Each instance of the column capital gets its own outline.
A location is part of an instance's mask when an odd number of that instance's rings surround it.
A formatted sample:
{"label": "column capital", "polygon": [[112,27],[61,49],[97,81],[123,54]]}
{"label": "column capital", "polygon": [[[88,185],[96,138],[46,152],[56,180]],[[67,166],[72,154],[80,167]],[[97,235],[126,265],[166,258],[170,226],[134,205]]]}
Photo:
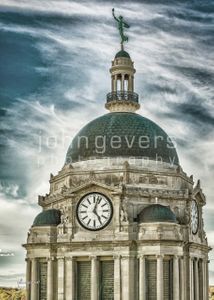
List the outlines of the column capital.
{"label": "column capital", "polygon": [[57,260],[64,260],[66,258],[63,256],[57,256],[57,258],[56,256]]}
{"label": "column capital", "polygon": [[98,260],[98,256],[94,255],[91,255],[90,258],[90,260],[96,260],[94,261]]}
{"label": "column capital", "polygon": [[125,260],[126,259],[133,258],[135,256],[127,255],[122,255],[121,257],[122,261],[124,259]]}
{"label": "column capital", "polygon": [[156,255],[156,258],[159,259],[164,259],[164,254],[160,254]]}
{"label": "column capital", "polygon": [[114,261],[116,259],[121,259],[121,255],[117,254],[113,255],[113,257]]}
{"label": "column capital", "polygon": [[65,257],[65,260],[68,261],[73,261],[74,260],[74,256],[68,256],[70,257]]}
{"label": "column capital", "polygon": [[178,255],[174,255],[173,258],[173,259],[178,260],[182,257]]}
{"label": "column capital", "polygon": [[36,259],[38,258],[35,257],[31,258],[31,261],[35,261],[34,262],[38,260]]}
{"label": "column capital", "polygon": [[52,257],[47,257],[46,259],[47,263],[49,261],[54,261],[55,259],[55,257],[50,256]]}

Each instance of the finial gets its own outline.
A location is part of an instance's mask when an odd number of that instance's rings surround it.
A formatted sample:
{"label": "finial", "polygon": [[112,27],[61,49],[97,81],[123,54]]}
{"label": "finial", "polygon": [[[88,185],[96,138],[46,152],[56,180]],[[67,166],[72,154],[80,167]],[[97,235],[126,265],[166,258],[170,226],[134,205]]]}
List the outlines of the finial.
{"label": "finial", "polygon": [[122,16],[120,16],[117,18],[114,13],[114,8],[112,8],[112,14],[114,18],[117,22],[117,24],[119,32],[121,39],[121,50],[124,50],[123,45],[124,42],[128,42],[128,38],[124,33],[124,28],[129,28],[130,26],[124,21]]}

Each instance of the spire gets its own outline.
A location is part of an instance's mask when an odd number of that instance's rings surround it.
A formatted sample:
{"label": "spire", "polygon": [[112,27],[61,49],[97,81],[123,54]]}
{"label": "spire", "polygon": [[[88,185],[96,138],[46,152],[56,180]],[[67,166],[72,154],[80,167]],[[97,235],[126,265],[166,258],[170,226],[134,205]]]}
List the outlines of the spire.
{"label": "spire", "polygon": [[111,92],[107,94],[107,101],[105,107],[112,112],[134,112],[140,108],[140,104],[138,102],[138,95],[134,91],[134,75],[136,71],[134,68],[134,64],[130,57],[129,53],[125,51],[123,43],[128,41],[128,37],[124,33],[124,28],[129,28],[129,25],[124,21],[122,15],[116,18],[114,14],[114,9],[112,9],[112,13],[114,18],[118,23],[118,27],[121,39],[121,49],[115,56],[114,60],[112,61],[112,65],[110,69],[111,77]]}

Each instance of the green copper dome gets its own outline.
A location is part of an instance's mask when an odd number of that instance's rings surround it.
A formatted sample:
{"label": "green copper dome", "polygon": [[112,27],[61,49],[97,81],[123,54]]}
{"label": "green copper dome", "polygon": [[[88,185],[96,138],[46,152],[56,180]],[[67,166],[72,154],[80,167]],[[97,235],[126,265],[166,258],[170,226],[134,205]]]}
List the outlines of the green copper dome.
{"label": "green copper dome", "polygon": [[143,209],[141,213],[139,215],[139,223],[162,222],[170,222],[177,223],[176,218],[174,214],[169,207],[158,204],[153,204]]}
{"label": "green copper dome", "polygon": [[59,210],[53,209],[48,209],[50,210],[45,210],[37,215],[33,223],[33,226],[54,226],[59,225],[61,221],[60,218],[61,214]]}
{"label": "green copper dome", "polygon": [[128,54],[129,53],[123,50],[120,50],[115,56],[115,58],[123,57],[128,58],[130,59],[130,55]]}
{"label": "green copper dome", "polygon": [[73,141],[68,150],[66,158],[66,163],[68,163],[97,158],[120,157],[132,157],[144,159],[163,161],[168,163],[178,165],[179,163],[178,157],[175,149],[170,139],[164,131],[156,124],[150,120],[142,116],[135,113],[125,112],[112,112],[104,115],[92,121],[82,128],[78,134],[74,137]]}

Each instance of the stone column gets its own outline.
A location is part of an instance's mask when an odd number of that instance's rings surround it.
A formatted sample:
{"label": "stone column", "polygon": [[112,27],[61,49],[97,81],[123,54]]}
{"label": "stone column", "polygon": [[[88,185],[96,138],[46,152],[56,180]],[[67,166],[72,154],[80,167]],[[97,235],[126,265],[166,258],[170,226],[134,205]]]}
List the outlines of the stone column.
{"label": "stone column", "polygon": [[209,269],[208,264],[209,262],[206,258],[205,263],[205,268],[206,278],[205,293],[205,300],[208,300],[209,296],[208,294],[209,288]]}
{"label": "stone column", "polygon": [[47,300],[53,300],[54,298],[54,293],[53,289],[54,287],[53,282],[54,278],[52,277],[54,277],[53,266],[53,259],[51,256],[49,259],[48,257],[47,266]]}
{"label": "stone column", "polygon": [[122,74],[121,81],[121,91],[124,92],[124,79],[125,81],[124,77],[125,78],[124,74]]}
{"label": "stone column", "polygon": [[30,259],[26,258],[25,262],[26,260],[26,300],[30,300],[31,299],[30,295],[31,283],[31,263]]}
{"label": "stone column", "polygon": [[135,281],[134,274],[134,258],[129,255],[125,256],[123,256],[121,262],[121,267],[122,293],[122,299],[125,300],[132,300],[137,298],[135,298],[134,289],[134,279]]}
{"label": "stone column", "polygon": [[118,91],[117,90],[117,75],[114,75],[114,92]]}
{"label": "stone column", "polygon": [[194,300],[194,279],[193,264],[193,260],[190,256],[189,261],[189,278],[190,290],[189,288],[190,292],[190,300]]}
{"label": "stone column", "polygon": [[114,300],[121,300],[121,259],[119,255],[118,256],[114,256]]}
{"label": "stone column", "polygon": [[75,294],[75,287],[74,280],[75,276],[74,267],[75,262],[73,258],[74,257],[68,257],[70,258],[66,258],[65,274],[65,292],[66,296],[65,299],[74,300]]}
{"label": "stone column", "polygon": [[146,300],[146,278],[145,261],[145,256],[140,256],[139,261],[139,300]]}
{"label": "stone column", "polygon": [[202,271],[203,285],[203,299],[206,300],[207,300],[206,295],[206,265],[204,259],[202,261]]}
{"label": "stone column", "polygon": [[176,256],[174,256],[173,259],[173,300],[179,300],[180,298],[179,293],[180,289],[179,282],[179,258]]}
{"label": "stone column", "polygon": [[181,293],[181,300],[186,300],[186,279],[187,281],[186,274],[186,270],[184,261],[184,257],[183,256],[180,260],[180,275],[181,273],[180,279],[181,289],[180,287]]}
{"label": "stone column", "polygon": [[56,300],[64,300],[64,258],[62,257],[58,257],[58,262],[57,260],[58,268],[58,299]]}
{"label": "stone column", "polygon": [[162,255],[158,255],[157,258],[157,300],[163,300],[163,257]]}
{"label": "stone column", "polygon": [[99,280],[98,263],[97,258],[96,256],[92,256],[91,259],[91,300],[98,300],[99,298]]}
{"label": "stone column", "polygon": [[131,76],[130,74],[128,77],[128,91],[132,91],[131,86],[131,79],[132,81]]}
{"label": "stone column", "polygon": [[122,74],[120,77],[120,90],[122,93],[123,89],[123,85]]}
{"label": "stone column", "polygon": [[194,283],[195,299],[193,300],[199,300],[199,275],[198,264],[198,260],[196,257],[194,260],[194,279],[195,285]]}
{"label": "stone column", "polygon": [[35,258],[32,259],[31,277],[31,300],[38,300],[38,266],[37,259]]}

